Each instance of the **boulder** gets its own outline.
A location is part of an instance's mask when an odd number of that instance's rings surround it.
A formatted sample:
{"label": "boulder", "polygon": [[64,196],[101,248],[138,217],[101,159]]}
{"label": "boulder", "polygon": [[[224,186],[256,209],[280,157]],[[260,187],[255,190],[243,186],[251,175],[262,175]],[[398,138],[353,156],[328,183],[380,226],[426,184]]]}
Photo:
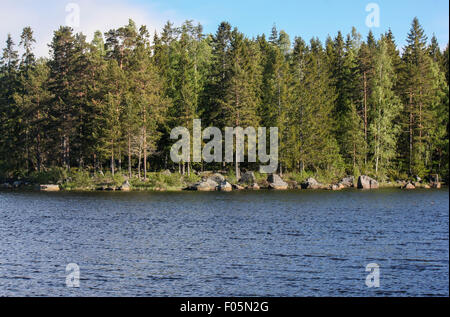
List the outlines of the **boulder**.
{"label": "boulder", "polygon": [[341,187],[348,188],[354,187],[354,184],[355,180],[354,176],[350,176],[341,180],[338,185]]}
{"label": "boulder", "polygon": [[126,180],[120,188],[121,191],[131,191],[131,186],[129,182],[127,181]]}
{"label": "boulder", "polygon": [[211,181],[216,183],[219,184],[226,181],[225,177],[222,175],[218,173],[214,174],[212,176],[208,177],[208,181]]}
{"label": "boulder", "polygon": [[8,183],[3,183],[5,184],[1,184],[0,187],[0,188],[5,189],[12,189],[13,187],[12,185]]}
{"label": "boulder", "polygon": [[218,186],[219,191],[227,192],[231,192],[233,189],[232,185],[226,181],[222,181],[224,182],[220,183],[219,188]]}
{"label": "boulder", "polygon": [[305,182],[301,184],[302,189],[320,189],[322,187],[320,183],[319,183],[313,178],[308,178]]}
{"label": "boulder", "polygon": [[439,182],[435,182],[431,184],[431,187],[435,189],[441,189],[441,183]]}
{"label": "boulder", "polygon": [[267,181],[269,182],[269,189],[278,190],[287,190],[289,187],[288,183],[284,182],[280,176],[276,174],[272,174],[268,177]]}
{"label": "boulder", "polygon": [[164,170],[166,171],[162,172],[162,175],[167,176],[171,176],[172,174],[170,170]]}
{"label": "boulder", "polygon": [[232,186],[234,190],[238,190],[238,191],[246,189],[244,187],[237,184],[233,184]]}
{"label": "boulder", "polygon": [[426,184],[422,186],[424,187],[422,188],[426,189],[430,189],[431,187],[427,184]]}
{"label": "boulder", "polygon": [[416,186],[410,182],[406,184],[403,188],[403,189],[412,190],[416,189]]}
{"label": "boulder", "polygon": [[219,184],[220,183],[225,181],[225,178],[223,178],[223,181],[218,182],[213,179],[215,178],[208,178],[206,181],[206,183],[210,186],[211,190],[216,190],[218,188]]}
{"label": "boulder", "polygon": [[214,191],[218,189],[219,185],[219,184],[210,178],[206,179],[205,179],[200,182],[193,185],[188,188],[188,190],[201,191],[206,192],[210,191]]}
{"label": "boulder", "polygon": [[12,185],[14,188],[18,188],[22,186],[23,184],[23,182],[19,181],[14,181]]}
{"label": "boulder", "polygon": [[331,190],[335,191],[339,191],[343,189],[343,187],[337,184],[335,184],[331,186]]}
{"label": "boulder", "polygon": [[287,181],[289,188],[290,189],[294,190],[297,189],[301,188],[296,181]]}
{"label": "boulder", "polygon": [[270,186],[269,182],[265,179],[261,181],[258,184],[258,186],[262,189],[268,189]]}
{"label": "boulder", "polygon": [[40,185],[40,191],[49,192],[55,192],[60,191],[60,189],[59,185]]}
{"label": "boulder", "polygon": [[212,191],[210,185],[206,182],[201,182],[195,185],[194,186],[195,190],[200,191],[204,191],[204,192],[208,191]]}
{"label": "boulder", "polygon": [[254,173],[252,172],[247,172],[243,174],[239,182],[240,184],[244,184],[251,185],[255,183],[256,183],[256,178]]}
{"label": "boulder", "polygon": [[375,180],[365,175],[363,175],[359,177],[358,182],[358,188],[361,189],[378,189],[379,187],[379,183]]}
{"label": "boulder", "polygon": [[256,183],[255,184],[248,186],[247,189],[252,190],[259,190],[261,189],[259,185]]}

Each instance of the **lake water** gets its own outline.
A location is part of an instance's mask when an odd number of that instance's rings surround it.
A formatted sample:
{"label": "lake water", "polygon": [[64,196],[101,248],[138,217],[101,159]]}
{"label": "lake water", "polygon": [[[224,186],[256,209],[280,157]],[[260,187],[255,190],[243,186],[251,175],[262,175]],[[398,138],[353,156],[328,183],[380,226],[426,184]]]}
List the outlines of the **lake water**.
{"label": "lake water", "polygon": [[[323,191],[204,193],[57,193],[0,192],[0,296],[290,296],[449,296],[449,191],[444,189],[408,191],[392,190],[327,192]],[[81,279],[79,288],[67,288],[66,283],[66,267],[70,262],[79,265]],[[380,268],[380,288],[366,287],[366,265],[376,262]]]}

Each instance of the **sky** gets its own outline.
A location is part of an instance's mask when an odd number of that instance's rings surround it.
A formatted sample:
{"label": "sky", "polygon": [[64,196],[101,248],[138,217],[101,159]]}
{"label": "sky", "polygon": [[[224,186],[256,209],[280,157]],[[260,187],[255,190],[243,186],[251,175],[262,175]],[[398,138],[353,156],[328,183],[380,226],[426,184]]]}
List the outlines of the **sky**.
{"label": "sky", "polygon": [[[21,31],[25,26],[31,26],[34,31],[37,41],[35,49],[38,56],[48,56],[48,45],[51,41],[53,33],[60,25],[71,24],[77,32],[84,32],[90,40],[96,30],[106,31],[126,24],[131,17],[138,25],[146,24],[152,32],[160,30],[168,19],[178,25],[189,19],[203,24],[206,33],[215,33],[220,22],[227,21],[251,38],[263,33],[270,34],[273,25],[289,34],[292,41],[296,35],[308,40],[316,36],[324,42],[328,35],[334,37],[339,30],[346,34],[350,32],[353,25],[365,37],[371,29],[377,37],[391,28],[399,47],[403,47],[413,18],[417,16],[429,38],[435,34],[442,48],[447,45],[449,38],[449,0],[313,0],[309,1],[297,0],[163,0],[1,0],[0,11],[0,48],[3,48],[8,33],[12,34],[14,41],[18,44]],[[377,13],[371,10],[366,11],[367,4],[375,3],[379,9],[379,25],[366,25],[367,16]],[[72,4],[77,4],[79,9],[79,25],[74,18],[77,11]]]}

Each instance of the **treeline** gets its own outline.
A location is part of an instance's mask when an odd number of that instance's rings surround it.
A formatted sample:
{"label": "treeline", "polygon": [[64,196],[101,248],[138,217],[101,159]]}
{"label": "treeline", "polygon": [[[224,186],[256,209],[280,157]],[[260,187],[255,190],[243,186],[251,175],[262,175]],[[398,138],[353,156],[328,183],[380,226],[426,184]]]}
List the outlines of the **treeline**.
{"label": "treeline", "polygon": [[[54,32],[49,59],[36,58],[33,52],[35,41],[30,27],[24,29],[17,47],[9,35],[0,62],[0,176],[9,177],[57,167],[96,170],[105,169],[146,178],[147,172],[171,168],[188,174],[191,170],[233,168],[219,163],[174,165],[170,160],[170,130],[177,126],[192,128],[193,119],[201,118],[203,127],[280,127],[280,172],[325,171],[333,175],[365,173],[383,179],[435,173],[448,177],[449,146],[448,141],[449,97],[448,76],[448,46],[442,53],[434,35],[430,43],[416,17],[408,35],[406,48],[399,50],[390,31],[377,40],[371,32],[365,41],[355,29],[346,37],[340,32],[333,38],[329,37],[324,44],[314,37],[309,43],[297,36],[292,43],[287,33],[274,28],[268,38],[264,35],[250,39],[226,22],[220,25],[215,35],[204,35],[201,26],[188,21],[178,28],[168,22],[160,34],[150,35],[145,25],[138,28],[132,20],[126,26],[104,33],[96,32],[93,41],[89,43],[83,34],[75,34],[70,27],[62,27]],[[246,168],[257,168],[251,164],[242,164]]]}

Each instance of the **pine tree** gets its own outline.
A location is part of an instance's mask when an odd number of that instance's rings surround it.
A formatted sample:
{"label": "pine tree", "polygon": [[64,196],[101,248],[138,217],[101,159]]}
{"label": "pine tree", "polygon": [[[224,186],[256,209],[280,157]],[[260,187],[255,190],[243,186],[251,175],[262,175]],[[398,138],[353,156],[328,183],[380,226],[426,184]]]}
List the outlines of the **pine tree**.
{"label": "pine tree", "polygon": [[[234,29],[231,35],[231,45],[229,57],[230,74],[225,85],[225,92],[224,99],[220,103],[224,116],[225,127],[240,127],[245,128],[251,126],[255,127],[259,125],[260,120],[257,114],[257,110],[260,104],[260,96],[261,70],[259,62],[260,58],[259,49],[256,43],[251,41],[236,29]],[[236,178],[240,178],[238,155],[236,150],[236,158],[235,162]]]}
{"label": "pine tree", "polygon": [[59,158],[51,157],[61,165],[68,169],[71,167],[71,142],[76,133],[76,122],[77,110],[75,106],[77,97],[70,84],[75,81],[77,75],[74,70],[75,60],[75,39],[72,28],[66,27],[60,27],[59,31],[55,31],[53,39],[50,45],[51,54],[51,58],[49,62],[50,72],[50,76],[49,89],[54,98],[52,100],[49,114],[50,118],[50,125],[49,129],[51,133],[50,137],[55,150],[54,154],[59,154]]}
{"label": "pine tree", "polygon": [[361,116],[363,123],[364,128],[365,158],[365,165],[368,161],[369,127],[370,121],[369,114],[371,110],[369,103],[369,97],[371,94],[371,81],[373,77],[374,73],[374,58],[375,54],[376,46],[374,42],[375,40],[372,32],[369,32],[368,38],[366,43],[362,43],[359,51],[358,58],[358,69],[360,76],[360,80],[359,89],[361,92],[361,105],[360,110]]}
{"label": "pine tree", "polygon": [[[308,169],[316,171],[323,169],[330,171],[338,171],[341,167],[341,160],[337,143],[335,139],[333,130],[335,125],[332,114],[336,97],[335,91],[332,87],[331,75],[328,64],[326,55],[318,39],[312,39],[308,50],[303,56],[301,47],[296,47],[294,50],[295,54],[301,54],[302,56],[294,56],[296,71],[300,76],[294,78],[294,85],[293,99],[296,101],[293,104],[293,120],[292,124],[296,125],[298,129],[297,133],[296,160],[301,171]],[[301,66],[301,72],[297,67]],[[300,41],[297,45],[302,45]]]}
{"label": "pine tree", "polygon": [[[131,101],[136,109],[137,113],[139,133],[141,149],[143,156],[143,163],[144,179],[147,179],[148,165],[148,156],[156,151],[156,145],[160,136],[157,132],[158,125],[162,124],[169,101],[164,96],[163,84],[159,77],[157,70],[151,59],[150,52],[149,34],[145,26],[141,26],[139,33],[139,40],[136,48],[133,53],[130,65],[130,72],[132,77],[128,78],[131,82],[130,93],[131,91]],[[141,156],[139,152],[139,165]]]}
{"label": "pine tree", "polygon": [[6,45],[0,60],[0,125],[2,137],[0,139],[0,153],[2,153],[2,162],[6,170],[14,170],[21,167],[20,152],[22,148],[20,144],[21,131],[23,130],[21,118],[17,106],[14,101],[14,94],[19,88],[19,72],[18,67],[19,63],[18,52],[16,51],[14,42],[10,34],[8,34]]}
{"label": "pine tree", "polygon": [[51,94],[48,90],[49,73],[49,69],[47,65],[47,61],[43,59],[39,59],[34,64],[34,66],[27,71],[27,75],[23,77],[22,84],[22,93],[16,93],[14,97],[16,104],[22,109],[22,113],[26,116],[26,120],[28,129],[26,130],[28,143],[26,159],[34,166],[33,170],[41,171],[45,166],[47,154],[49,151],[47,144],[48,136],[47,132],[49,127],[48,122],[49,104],[52,98]]}
{"label": "pine tree", "polygon": [[424,175],[431,164],[432,142],[431,138],[434,124],[435,116],[433,109],[440,100],[439,95],[442,91],[439,78],[440,74],[437,68],[437,64],[433,61],[428,52],[426,43],[428,39],[417,18],[415,18],[412,23],[411,29],[408,35],[407,44],[403,58],[405,65],[402,81],[404,104],[404,110],[403,123],[406,128],[407,132],[406,136],[407,154],[409,164],[409,173]]}
{"label": "pine tree", "polygon": [[209,74],[206,86],[207,95],[205,105],[203,109],[204,114],[203,118],[213,126],[220,128],[225,127],[225,113],[222,111],[221,102],[225,99],[225,95],[231,74],[231,65],[230,61],[231,47],[231,28],[230,24],[226,22],[222,22],[211,42],[212,50],[212,60]]}
{"label": "pine tree", "polygon": [[[274,43],[265,41],[265,37],[259,39],[259,45],[262,53],[263,65],[262,85],[261,89],[262,93],[262,102],[259,112],[261,119],[261,124],[266,127],[278,127],[281,138],[281,148],[285,147],[284,143],[287,125],[287,118],[284,114],[289,105],[289,84],[290,80],[289,67],[289,62],[286,58],[289,53],[290,48],[290,44],[285,32],[281,30],[280,37]],[[289,164],[288,159],[281,156],[280,172],[282,175],[282,163]]]}
{"label": "pine tree", "polygon": [[122,85],[126,82],[125,72],[120,67],[116,60],[109,60],[107,66],[103,72],[102,95],[100,100],[93,100],[93,105],[101,110],[98,124],[95,132],[96,138],[100,141],[97,145],[96,153],[103,159],[109,158],[110,162],[111,173],[114,177],[116,168],[115,163],[118,148],[121,137],[121,118],[126,88]]}
{"label": "pine tree", "polygon": [[379,42],[375,56],[374,71],[372,85],[372,93],[370,97],[370,103],[372,107],[371,115],[372,119],[369,128],[373,139],[371,143],[371,151],[373,154],[373,159],[375,166],[375,173],[379,176],[383,176],[390,167],[393,167],[392,162],[396,157],[397,147],[396,141],[400,130],[397,121],[400,111],[400,99],[395,95],[394,88],[395,73],[388,50],[388,45],[384,36]]}
{"label": "pine tree", "polygon": [[[36,60],[33,51],[33,44],[35,41],[33,37],[33,32],[30,27],[27,27],[22,30],[21,38],[19,45],[23,50],[24,52],[21,59],[19,70],[19,86],[18,90],[21,91],[14,94],[14,98],[17,104],[17,97],[21,95],[25,95],[26,91],[24,86],[29,74],[35,66]],[[21,118],[22,124],[18,131],[19,132],[21,143],[16,144],[16,148],[21,149],[22,155],[24,158],[26,169],[29,172],[31,163],[30,156],[30,126],[31,118],[26,106],[22,105],[17,105],[17,116]]]}
{"label": "pine tree", "polygon": [[335,130],[341,153],[347,164],[349,173],[355,174],[354,171],[360,169],[363,164],[367,149],[364,137],[364,124],[360,115],[359,106],[361,98],[360,84],[362,75],[359,71],[358,64],[358,55],[361,47],[360,36],[354,27],[351,35],[348,35],[345,45],[345,51],[342,63],[342,72],[340,77],[343,83],[340,85],[341,89],[341,97],[340,99],[341,105],[338,104],[335,111],[337,126]]}

